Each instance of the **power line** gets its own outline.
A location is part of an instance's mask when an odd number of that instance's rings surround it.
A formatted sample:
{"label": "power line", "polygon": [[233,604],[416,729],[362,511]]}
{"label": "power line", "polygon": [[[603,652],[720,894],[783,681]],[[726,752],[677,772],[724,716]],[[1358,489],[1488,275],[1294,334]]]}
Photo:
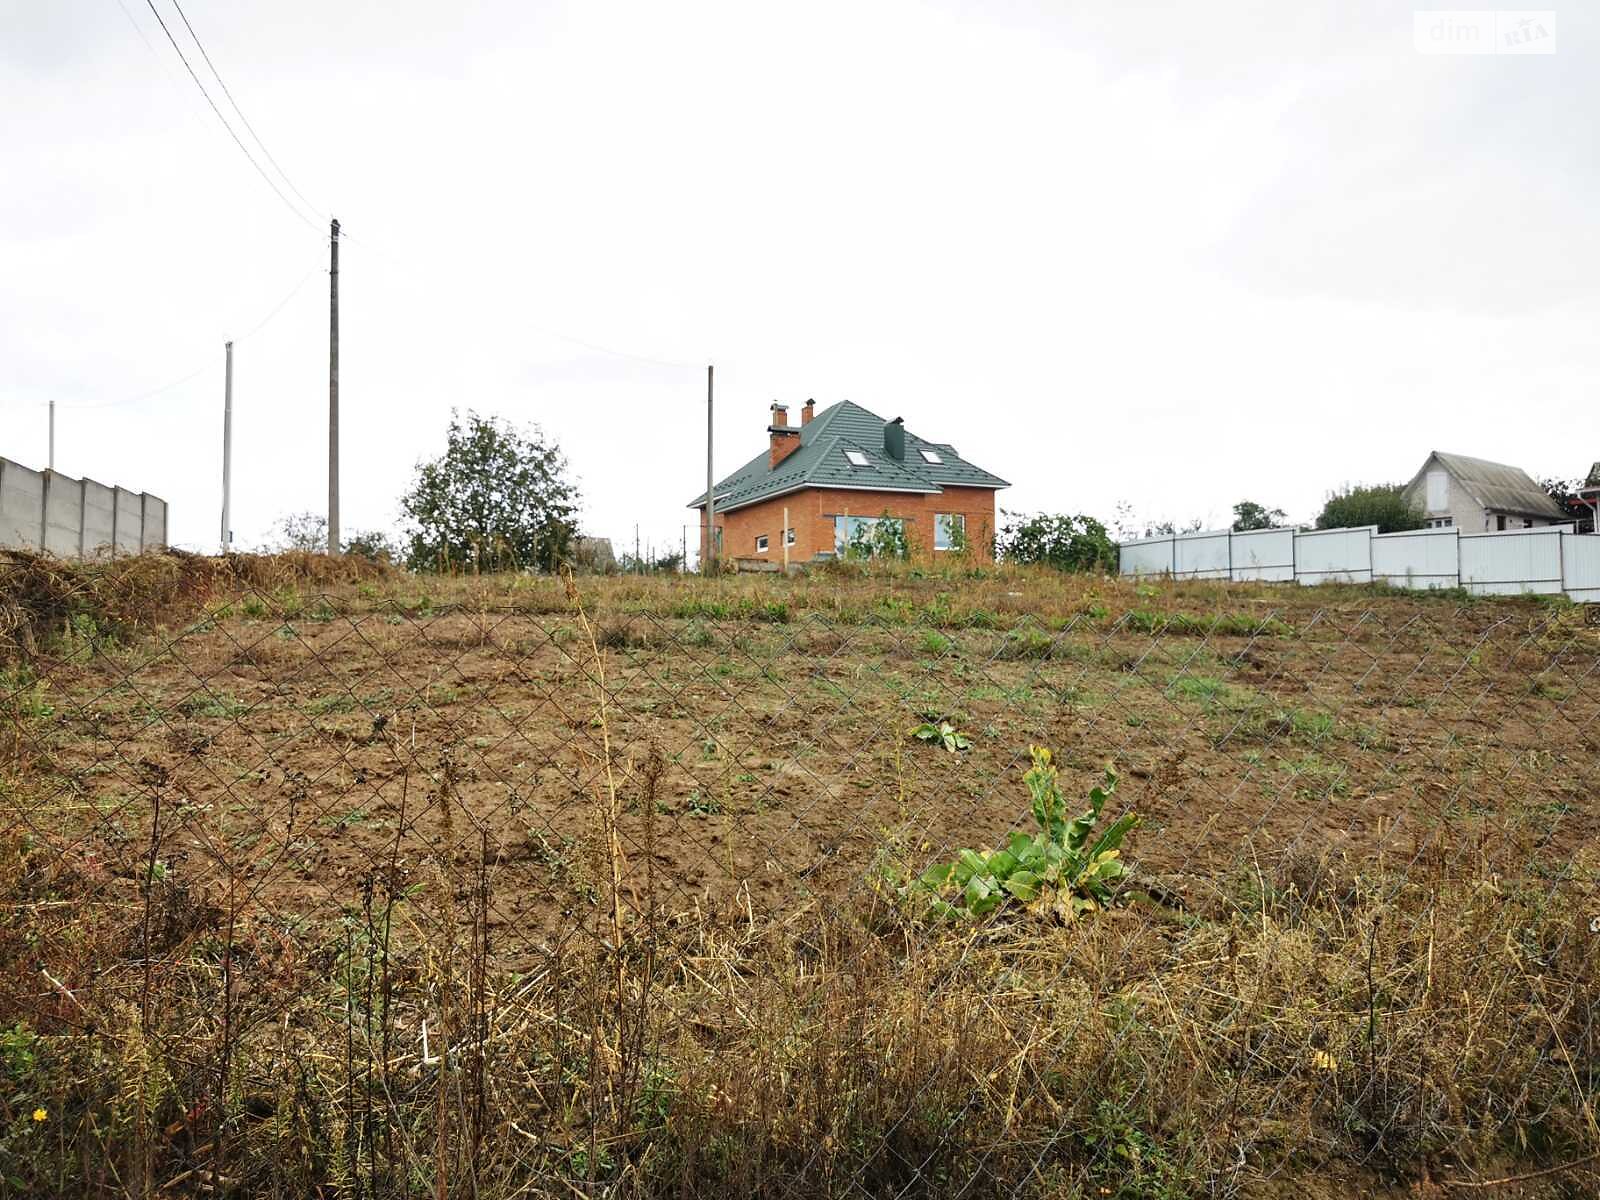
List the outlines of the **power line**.
{"label": "power line", "polygon": [[293,204],[257,161],[220,110],[198,76],[156,7],[153,0],[146,0],[147,5],[198,89],[229,135],[256,171],[280,200],[300,221],[320,234],[320,228]]}
{"label": "power line", "polygon": [[[154,389],[123,399],[94,404],[59,406],[68,411],[87,411],[118,407],[143,401],[181,386],[197,378],[212,368],[208,362],[184,376]],[[247,332],[232,339],[235,343],[244,342],[255,335],[275,318],[304,288],[306,284],[320,269],[320,263],[312,267],[288,293],[284,295],[270,311]]]}
{"label": "power line", "polygon": [[[608,356],[678,370],[699,370],[702,364],[667,359],[618,349],[571,335],[548,326],[524,321],[520,327],[534,329],[550,337]],[[413,264],[405,258],[389,252],[366,237],[352,237],[345,227],[341,224],[341,240],[356,245],[389,262],[400,271],[400,278],[404,279],[421,294],[432,297],[436,292],[416,276]]]}
{"label": "power line", "polygon": [[178,13],[211,73],[221,88],[228,102],[262,153],[291,191],[299,198],[306,208],[314,212],[321,212],[318,207],[310,202],[287,175],[255,130],[232,96],[231,91],[218,72],[178,0],[171,0],[172,5]]}

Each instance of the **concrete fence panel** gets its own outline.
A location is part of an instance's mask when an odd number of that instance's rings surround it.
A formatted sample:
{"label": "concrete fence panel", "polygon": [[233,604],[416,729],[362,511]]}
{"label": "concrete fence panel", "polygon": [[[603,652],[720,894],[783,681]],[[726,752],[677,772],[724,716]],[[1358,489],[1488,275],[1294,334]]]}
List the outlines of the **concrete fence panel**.
{"label": "concrete fence panel", "polygon": [[1563,572],[1563,589],[1572,600],[1583,602],[1600,602],[1600,536],[1566,533],[1561,537],[1561,553]]}
{"label": "concrete fence panel", "polygon": [[1457,587],[1460,581],[1458,529],[1446,528],[1373,535],[1371,542],[1372,576],[1374,580],[1394,586],[1423,589]]}
{"label": "concrete fence panel", "polygon": [[30,550],[40,550],[43,527],[44,475],[7,460],[0,460],[0,545]]}
{"label": "concrete fence panel", "polygon": [[140,551],[143,523],[143,514],[140,494],[116,487],[114,503],[115,523],[113,545],[116,554],[136,554]]}
{"label": "concrete fence panel", "polygon": [[1122,574],[1134,576],[1168,574],[1174,570],[1174,537],[1161,537],[1130,541],[1119,546],[1119,569]]}
{"label": "concrete fence panel", "polygon": [[114,543],[115,527],[115,493],[113,488],[88,479],[84,479],[82,535],[78,552],[85,557],[97,557],[110,554]]}
{"label": "concrete fence panel", "polygon": [[1371,542],[1377,526],[1342,529],[1306,531],[1295,534],[1295,580],[1310,583],[1337,582],[1370,582],[1372,578]]}
{"label": "concrete fence panel", "polygon": [[75,557],[79,552],[80,523],[82,508],[82,484],[79,480],[47,472],[44,478],[44,525],[43,547],[46,552],[61,557]]}
{"label": "concrete fence panel", "polygon": [[115,553],[135,553],[167,546],[168,507],[163,499],[49,471],[39,472],[0,457],[0,548],[42,550],[62,558]]}
{"label": "concrete fence panel", "polygon": [[1562,533],[1572,531],[1570,525],[1527,530],[1460,535],[1461,585],[1476,594],[1496,595],[1533,593],[1554,594],[1562,591]]}
{"label": "concrete fence panel", "polygon": [[167,546],[166,515],[166,502],[157,497],[146,494],[143,498],[144,506],[141,540],[142,547],[147,550]]}
{"label": "concrete fence panel", "polygon": [[1231,577],[1236,581],[1292,581],[1295,577],[1294,530],[1285,528],[1248,531],[1233,533],[1230,555]]}
{"label": "concrete fence panel", "polygon": [[1225,530],[1180,535],[1175,539],[1173,573],[1177,578],[1230,578],[1230,532]]}

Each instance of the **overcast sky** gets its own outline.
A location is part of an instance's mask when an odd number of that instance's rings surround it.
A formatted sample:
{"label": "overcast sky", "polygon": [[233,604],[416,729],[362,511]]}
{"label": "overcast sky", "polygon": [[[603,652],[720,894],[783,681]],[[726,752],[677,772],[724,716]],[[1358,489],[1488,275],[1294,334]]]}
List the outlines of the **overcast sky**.
{"label": "overcast sky", "polygon": [[[1580,475],[1600,453],[1596,119],[1600,114],[1594,6],[1559,9],[1554,56],[1422,56],[1413,44],[1413,3],[1142,2],[540,3],[533,0],[187,0],[184,11],[243,113],[306,202],[302,222],[250,166],[191,81],[145,0],[0,0],[0,279],[0,455],[43,466],[47,400],[58,402],[57,469],[168,497],[174,543],[210,549],[218,539],[223,341],[235,338],[235,542],[258,543],[285,513],[326,506],[327,217],[341,218],[343,504],[345,529],[396,526],[397,502],[418,458],[438,452],[453,405],[539,425],[564,448],[583,487],[588,532],[675,544],[704,477],[704,363],[717,364],[719,476],[761,450],[770,401],[853,399],[1011,480],[1002,508],[1111,514],[1125,500],[1145,517],[1224,523],[1243,496],[1309,519],[1335,484],[1408,478],[1433,448],[1510,461],[1537,475]],[[226,114],[234,116],[170,4],[152,0]]]}

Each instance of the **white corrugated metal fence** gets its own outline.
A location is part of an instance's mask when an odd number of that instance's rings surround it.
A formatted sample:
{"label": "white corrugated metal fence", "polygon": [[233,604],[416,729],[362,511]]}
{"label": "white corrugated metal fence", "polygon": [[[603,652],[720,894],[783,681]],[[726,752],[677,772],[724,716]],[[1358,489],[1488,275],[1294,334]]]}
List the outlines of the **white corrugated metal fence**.
{"label": "white corrugated metal fence", "polygon": [[1521,530],[1468,534],[1455,529],[1432,529],[1379,535],[1375,526],[1325,530],[1204,531],[1128,541],[1119,546],[1120,572],[1125,575],[1313,583],[1374,581],[1409,588],[1460,588],[1483,595],[1564,593],[1577,601],[1600,602],[1600,536],[1574,533],[1570,524]]}

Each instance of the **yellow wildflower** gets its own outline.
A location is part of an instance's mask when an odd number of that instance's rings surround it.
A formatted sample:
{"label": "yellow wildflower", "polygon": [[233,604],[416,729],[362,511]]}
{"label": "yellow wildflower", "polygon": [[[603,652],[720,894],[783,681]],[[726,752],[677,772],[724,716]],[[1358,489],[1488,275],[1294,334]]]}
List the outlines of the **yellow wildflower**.
{"label": "yellow wildflower", "polygon": [[40,1107],[34,1110],[32,1117],[35,1122],[44,1122],[47,1118],[47,1109]]}

